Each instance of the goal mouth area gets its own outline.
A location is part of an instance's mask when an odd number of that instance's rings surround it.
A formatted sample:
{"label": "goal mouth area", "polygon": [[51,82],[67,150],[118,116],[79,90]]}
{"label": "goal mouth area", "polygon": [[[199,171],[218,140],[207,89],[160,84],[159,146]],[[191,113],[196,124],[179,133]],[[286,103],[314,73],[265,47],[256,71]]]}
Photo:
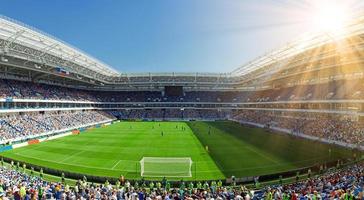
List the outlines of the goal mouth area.
{"label": "goal mouth area", "polygon": [[187,160],[192,163],[192,159],[189,157],[143,157],[140,161],[140,163],[145,161],[162,162],[170,161],[171,162],[185,162]]}
{"label": "goal mouth area", "polygon": [[191,158],[189,157],[143,157],[140,161],[140,173],[142,177],[192,177],[192,171],[191,173],[192,163],[193,163]]}

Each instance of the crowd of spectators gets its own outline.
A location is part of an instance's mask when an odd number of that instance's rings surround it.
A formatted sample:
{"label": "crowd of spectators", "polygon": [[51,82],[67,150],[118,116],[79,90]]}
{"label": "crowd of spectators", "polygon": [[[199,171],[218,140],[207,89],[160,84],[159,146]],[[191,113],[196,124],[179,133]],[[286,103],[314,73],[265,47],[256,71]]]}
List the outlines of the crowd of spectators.
{"label": "crowd of spectators", "polygon": [[[361,80],[343,81],[335,81],[314,85],[303,85],[271,90],[251,91],[227,91],[223,92],[211,91],[185,91],[179,96],[169,96],[160,91],[120,91],[116,92],[96,91],[89,91],[39,83],[34,83],[27,80],[19,81],[14,80],[0,79],[0,98],[61,100],[103,102],[260,102],[290,100],[336,99],[361,99],[363,94]],[[185,120],[196,119],[214,120],[230,118],[288,129],[294,132],[346,143],[364,145],[364,129],[359,123],[333,115],[298,113],[292,113],[282,115],[275,112],[246,110],[233,113],[231,118],[231,112],[209,109],[135,109],[116,111],[112,114],[121,119],[181,119]],[[82,112],[84,116],[77,116],[78,111],[69,113],[49,112],[40,114],[28,113],[0,116],[0,141],[17,137],[24,137],[60,129],[79,125],[72,119],[86,119],[78,123],[87,123],[88,116]],[[98,122],[98,113],[90,118]],[[26,103],[17,103],[21,106]],[[44,106],[48,105],[40,102]]]}
{"label": "crowd of spectators", "polygon": [[0,116],[0,141],[5,141],[13,139],[23,139],[36,136],[45,133],[61,130],[68,129],[80,126],[84,126],[88,124],[100,122],[113,119],[113,117],[104,112],[92,111],[57,111],[55,112],[36,112],[32,113],[12,114]]}
{"label": "crowd of spectators", "polygon": [[127,180],[122,179],[112,184],[107,181],[103,184],[98,184],[90,183],[85,180],[79,180],[75,186],[70,186],[63,182],[48,182],[37,176],[29,175],[10,167],[0,167],[0,199],[3,200],[13,199],[17,200],[26,199],[99,199],[130,200],[175,199],[185,199],[189,200],[196,199],[225,199],[248,200],[252,199],[283,200],[296,200],[345,199],[364,199],[363,189],[364,189],[364,164],[357,164],[340,169],[330,169],[323,174],[314,176],[300,181],[298,180],[290,184],[282,184],[270,185],[263,188],[253,188],[253,186],[232,185],[224,186],[221,181],[189,182],[190,183],[179,182],[177,187],[171,187],[171,185],[166,179],[160,182],[142,181],[131,183]]}
{"label": "crowd of spectators", "polygon": [[312,85],[300,85],[282,88],[268,89],[256,91],[184,91],[183,94],[175,96],[169,96],[160,91],[120,91],[116,92],[98,91],[90,91],[79,89],[69,88],[53,85],[23,81],[0,79],[0,98],[27,99],[56,100],[86,101],[97,102],[227,102],[231,103],[238,102],[261,102],[284,101],[307,100],[338,99],[363,99],[364,91],[362,85],[362,80],[340,81],[333,81],[328,83],[324,83]]}
{"label": "crowd of spectators", "polygon": [[109,113],[113,115],[119,119],[134,119],[155,120],[171,120],[175,119],[182,120],[223,120],[227,118],[228,111],[224,111],[209,109],[133,109],[129,110],[125,110],[109,111]]}
{"label": "crowd of spectators", "polygon": [[267,127],[274,127],[286,129],[295,134],[302,134],[344,143],[364,146],[364,126],[357,121],[348,118],[344,118],[340,115],[296,112],[283,112],[256,110],[240,110],[236,111],[205,109],[128,109],[130,110],[98,111],[61,111],[39,112],[30,112],[18,114],[7,114],[0,116],[0,141],[5,141],[15,139],[25,139],[36,135],[79,126],[83,126],[92,123],[115,119],[168,120],[222,120],[229,119],[260,124]]}
{"label": "crowd of spectators", "polygon": [[242,111],[237,111],[231,116],[236,120],[261,124],[267,127],[275,127],[287,129],[294,133],[300,134],[304,134],[316,137],[349,144],[364,145],[364,126],[359,122],[349,118],[343,118],[341,115],[312,113],[292,112],[281,112],[257,110],[240,110]]}
{"label": "crowd of spectators", "polygon": [[344,169],[338,170],[333,170],[329,171],[323,175],[314,178],[310,178],[306,180],[286,185],[274,185],[263,189],[264,193],[264,196],[270,196],[274,199],[342,199],[360,199],[360,200],[364,199],[364,195],[363,191],[364,187],[364,164],[359,164]]}
{"label": "crowd of spectators", "polygon": [[82,101],[96,101],[96,99],[90,92],[82,90],[51,85],[36,83],[25,81],[8,80],[4,79],[0,79],[0,91],[1,95],[0,97],[4,98],[23,99],[29,99],[52,100],[61,100]]}

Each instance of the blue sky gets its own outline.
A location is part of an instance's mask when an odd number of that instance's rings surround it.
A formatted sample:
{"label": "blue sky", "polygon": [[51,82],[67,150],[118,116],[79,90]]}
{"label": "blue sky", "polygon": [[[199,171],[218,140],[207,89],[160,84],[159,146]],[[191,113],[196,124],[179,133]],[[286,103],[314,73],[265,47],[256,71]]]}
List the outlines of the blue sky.
{"label": "blue sky", "polygon": [[34,1],[4,0],[0,6],[0,14],[10,17],[37,28],[79,48],[122,72],[228,72],[271,50],[275,49],[296,38],[304,32],[309,31],[308,25],[304,17],[309,8],[304,1],[274,0],[144,0],[127,1],[107,0],[98,1],[88,0],[66,0],[62,1],[38,0]]}

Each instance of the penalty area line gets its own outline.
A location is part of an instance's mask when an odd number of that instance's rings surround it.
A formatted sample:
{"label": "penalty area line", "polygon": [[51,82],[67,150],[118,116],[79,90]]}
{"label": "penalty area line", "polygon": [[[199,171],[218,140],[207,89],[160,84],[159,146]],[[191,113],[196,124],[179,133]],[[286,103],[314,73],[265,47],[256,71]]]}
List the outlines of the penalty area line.
{"label": "penalty area line", "polygon": [[120,160],[110,169],[114,170],[114,168],[123,160]]}
{"label": "penalty area line", "polygon": [[78,155],[86,151],[84,150],[77,152],[65,158],[60,161],[62,163],[67,160],[69,160],[69,159]]}

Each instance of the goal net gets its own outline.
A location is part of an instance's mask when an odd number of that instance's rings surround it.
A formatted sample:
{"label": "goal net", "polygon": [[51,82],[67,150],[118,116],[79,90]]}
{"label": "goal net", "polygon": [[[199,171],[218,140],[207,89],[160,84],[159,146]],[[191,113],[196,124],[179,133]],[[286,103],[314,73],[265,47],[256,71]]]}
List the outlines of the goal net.
{"label": "goal net", "polygon": [[192,161],[190,157],[179,158],[155,157],[142,157],[144,158],[140,160],[141,172],[141,176],[144,177],[190,177],[192,176],[191,169],[192,165]]}

